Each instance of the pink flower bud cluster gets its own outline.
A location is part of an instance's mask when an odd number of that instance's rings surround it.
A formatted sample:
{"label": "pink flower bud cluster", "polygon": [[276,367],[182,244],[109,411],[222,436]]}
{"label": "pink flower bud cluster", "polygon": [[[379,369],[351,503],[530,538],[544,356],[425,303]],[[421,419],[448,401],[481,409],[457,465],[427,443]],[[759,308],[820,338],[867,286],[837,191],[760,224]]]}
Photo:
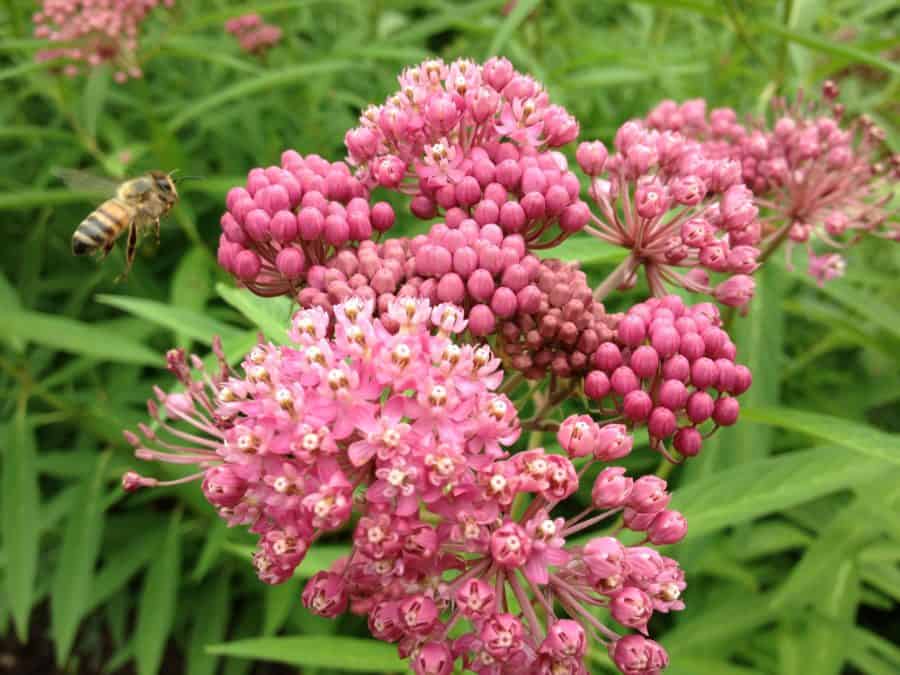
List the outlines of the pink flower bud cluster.
{"label": "pink flower bud cluster", "polygon": [[226,199],[227,212],[222,216],[218,256],[219,263],[253,292],[265,296],[295,294],[309,266],[322,263],[344,244],[370,239],[375,231],[387,231],[394,223],[394,211],[387,202],[370,203],[368,190],[351,174],[347,165],[341,162],[331,163],[316,155],[301,156],[291,149],[282,154],[280,167],[255,168],[249,172],[246,186],[231,188]]}
{"label": "pink flower bud cluster", "polygon": [[821,100],[804,101],[802,94],[791,106],[780,98],[773,103],[774,120],[770,127],[760,120],[741,126],[732,110],[713,110],[707,123],[701,101],[688,101],[679,106],[671,101],[662,102],[647,118],[653,128],[672,130],[703,141],[705,152],[735,159],[742,164],[742,180],[758,197],[756,203],[766,209],[762,233],[768,245],[777,246],[783,239],[787,241],[788,257],[793,246],[801,244],[807,248],[809,264],[808,273],[821,283],[841,275],[845,266],[840,253],[817,254],[813,241],[837,252],[846,249],[868,234],[892,240],[900,239],[895,212],[888,207],[891,197],[891,183],[897,179],[900,161],[897,156],[889,156],[884,143],[884,132],[865,115],[846,123],[843,105],[835,102],[839,88],[832,82],[825,82]]}
{"label": "pink flower bud cluster", "polygon": [[325,309],[354,295],[375,301],[376,313],[391,328],[392,324],[385,311],[395,297],[420,297],[436,303],[449,302],[462,306],[466,312],[469,333],[476,337],[499,334],[498,347],[511,366],[532,378],[540,378],[550,370],[562,378],[587,372],[590,356],[600,343],[613,337],[614,318],[606,315],[602,303],[594,301],[584,273],[577,266],[552,260],[541,260],[527,252],[521,234],[505,234],[495,223],[480,226],[468,217],[459,223],[436,223],[428,233],[411,239],[388,239],[382,244],[364,240],[357,249],[346,247],[322,265],[310,267],[305,278],[309,285],[298,293],[301,307],[319,306]]}
{"label": "pink flower bud cluster", "polygon": [[242,50],[248,53],[255,54],[263,53],[280,41],[282,37],[282,30],[277,26],[265,23],[258,14],[252,13],[229,19],[225,25],[225,30],[237,39]]}
{"label": "pink flower bud cluster", "polygon": [[[605,646],[624,673],[655,672],[667,664],[664,650],[642,635],[624,635],[598,619],[595,610],[604,607],[617,624],[645,635],[652,613],[683,609],[684,575],[675,561],[646,546],[676,543],[687,528],[679,512],[670,510],[666,482],[652,477],[633,479],[616,466],[601,470],[592,490],[592,508],[568,519],[551,512],[578,490],[580,479],[573,458],[590,465],[625,457],[634,443],[621,425],[599,426],[589,418],[566,419],[558,434],[566,455],[550,454],[540,448],[509,454],[522,429],[514,403],[497,391],[504,373],[488,346],[456,342],[467,324],[460,307],[400,296],[388,304],[384,320],[373,318],[374,302],[354,296],[333,307],[333,319],[319,307],[298,311],[292,322],[290,347],[261,343],[248,354],[239,373],[229,371],[217,342],[221,372],[195,376],[203,362],[176,349],[168,354],[169,368],[184,386],[183,393],[157,393],[148,406],[156,425],[125,433],[140,459],[197,465],[199,472],[166,484],[130,471],[122,480],[126,489],[202,480],[203,495],[231,525],[246,525],[259,537],[254,562],[261,580],[271,584],[288,580],[318,538],[349,526],[354,530],[351,554],[312,578],[301,595],[306,608],[329,618],[348,611],[367,616],[374,637],[395,644],[416,674],[449,675],[457,664],[483,675],[502,675],[514,667],[525,673],[587,673],[584,660],[590,638]],[[616,539],[572,537],[621,512],[629,529],[646,533],[642,545],[626,547]],[[360,246],[360,252],[377,248],[372,242]]]}
{"label": "pink flower bud cluster", "polygon": [[543,260],[537,270],[533,285],[538,291],[512,315],[498,315],[498,347],[509,359],[510,365],[530,378],[539,379],[549,371],[558,377],[566,378],[583,375],[590,369],[590,356],[600,345],[613,338],[617,315],[607,315],[601,302],[595,301],[585,275],[576,264],[554,260]]}
{"label": "pink flower bud cluster", "polygon": [[115,79],[120,84],[130,78],[139,78],[143,76],[137,60],[140,25],[151,10],[161,5],[172,7],[175,0],[73,0],[42,0],[40,10],[33,15],[35,37],[55,43],[61,43],[59,47],[39,51],[36,56],[39,61],[65,60],[65,75],[74,76],[80,72],[79,62],[91,68],[111,61],[116,68]]}
{"label": "pink flower bud cluster", "polygon": [[[594,369],[584,380],[584,393],[596,402],[602,415],[622,415],[631,427],[647,426],[651,448],[671,458],[668,443],[684,458],[699,454],[704,439],[717,427],[733,425],[737,421],[740,408],[737,397],[750,387],[752,380],[748,367],[735,363],[736,347],[722,327],[718,310],[711,302],[687,307],[677,295],[662,298],[654,298],[632,307],[618,323],[615,340],[600,345],[591,358]],[[703,424],[710,428],[708,432],[701,431]]]}
{"label": "pink flower bud cluster", "polygon": [[[651,292],[657,296],[665,295],[667,285],[679,286],[691,291],[711,295],[728,306],[743,306],[751,299],[755,284],[750,276],[758,266],[760,227],[752,193],[741,183],[741,166],[737,161],[705,153],[703,145],[676,132],[653,129],[638,121],[629,121],[619,129],[615,138],[615,154],[611,155],[600,141],[581,143],[576,154],[580,167],[592,178],[590,195],[598,209],[586,230],[600,239],[630,249],[631,254],[618,272],[620,285],[634,285],[638,266],[644,265]],[[717,283],[711,281],[710,275],[724,279]]]}
{"label": "pink flower bud cluster", "polygon": [[360,117],[360,126],[347,132],[345,139],[350,162],[358,167],[357,174],[367,186],[377,185],[411,195],[411,210],[417,217],[428,220],[443,210],[449,220],[473,219],[480,225],[497,224],[507,233],[521,233],[529,245],[539,245],[539,240],[556,223],[561,231],[552,237],[556,242],[588,223],[588,207],[578,199],[579,181],[568,169],[564,156],[551,150],[572,142],[578,136],[578,122],[563,108],[552,104],[540,83],[515,71],[507,59],[494,58],[481,65],[462,59],[448,65],[437,58],[407,69],[398,77],[401,89],[379,106],[369,106]]}

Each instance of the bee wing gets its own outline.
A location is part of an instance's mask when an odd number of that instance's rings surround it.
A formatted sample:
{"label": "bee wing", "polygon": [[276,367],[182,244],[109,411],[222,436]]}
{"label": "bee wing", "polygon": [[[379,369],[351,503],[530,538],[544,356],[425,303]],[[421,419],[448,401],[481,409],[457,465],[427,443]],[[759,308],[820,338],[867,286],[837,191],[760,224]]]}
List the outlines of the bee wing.
{"label": "bee wing", "polygon": [[83,192],[88,192],[101,194],[105,196],[111,196],[115,194],[120,183],[111,179],[82,170],[62,168],[56,167],[52,173],[62,180],[70,189]]}

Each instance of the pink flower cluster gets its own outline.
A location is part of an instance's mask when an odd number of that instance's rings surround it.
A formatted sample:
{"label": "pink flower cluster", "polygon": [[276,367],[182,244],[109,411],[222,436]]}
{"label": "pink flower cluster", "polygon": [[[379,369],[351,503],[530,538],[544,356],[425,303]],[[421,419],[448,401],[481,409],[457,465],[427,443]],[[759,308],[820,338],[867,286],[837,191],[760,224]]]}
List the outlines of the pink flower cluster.
{"label": "pink flower cluster", "polygon": [[[125,435],[140,459],[197,465],[199,472],[173,482],[201,479],[204,495],[231,525],[247,525],[259,538],[254,563],[261,579],[273,584],[288,580],[318,537],[351,525],[351,515],[357,510],[351,555],[311,579],[302,595],[306,607],[329,618],[348,610],[368,617],[373,636],[396,644],[417,674],[450,675],[457,660],[480,675],[500,675],[514,668],[526,673],[587,673],[584,662],[589,637],[606,646],[624,674],[654,673],[667,665],[663,648],[644,636],[653,613],[683,609],[684,576],[677,563],[644,544],[672,544],[684,538],[687,526],[682,515],[667,508],[670,498],[665,481],[651,476],[633,479],[619,466],[602,469],[593,484],[591,507],[568,519],[551,512],[578,490],[580,479],[591,466],[623,458],[634,442],[619,424],[602,426],[587,416],[568,418],[558,430],[563,456],[536,449],[508,454],[521,429],[515,405],[497,389],[504,375],[489,346],[455,342],[467,324],[459,307],[400,297],[386,307],[391,329],[373,316],[374,302],[354,297],[333,307],[334,321],[320,307],[297,312],[290,331],[292,346],[257,345],[244,360],[242,374],[229,372],[222,356],[221,373],[193,375],[203,363],[176,350],[169,353],[169,367],[185,388],[182,393],[158,393],[148,408],[156,424]],[[575,539],[574,535],[621,513],[628,528],[646,534],[642,545],[626,547],[613,537]],[[122,479],[126,489],[168,484],[130,472]],[[596,617],[595,608],[606,608],[615,622],[640,633],[624,636]]]}
{"label": "pink flower cluster", "polygon": [[260,54],[265,52],[281,40],[282,36],[282,29],[274,25],[265,23],[258,14],[251,13],[228,20],[225,25],[225,30],[237,39],[242,50],[252,54]]}
{"label": "pink flower cluster", "polygon": [[746,391],[752,383],[752,374],[746,366],[735,364],[736,347],[721,326],[718,308],[709,302],[687,307],[677,295],[654,298],[630,308],[618,323],[615,340],[602,343],[592,355],[593,370],[585,377],[584,393],[596,403],[602,416],[622,416],[632,428],[647,425],[651,447],[675,462],[666,446],[669,441],[682,457],[691,457],[699,453],[704,439],[713,431],[703,433],[698,427],[708,422],[714,428],[736,424],[740,408],[736,397]]}
{"label": "pink flower cluster", "polygon": [[[637,121],[629,121],[619,129],[615,138],[615,154],[611,155],[601,141],[585,142],[578,147],[577,160],[583,171],[591,177],[590,195],[599,212],[592,215],[587,231],[600,239],[629,249],[631,253],[609,282],[624,286],[634,285],[638,267],[644,266],[651,293],[664,296],[668,284],[714,296],[718,301],[730,306],[742,306],[751,300],[755,285],[750,276],[758,266],[760,227],[752,193],[741,183],[741,166],[735,160],[717,157],[698,142],[673,131],[659,131]],[[711,274],[725,279],[717,283],[711,282]],[[602,288],[601,296],[613,288]]]}
{"label": "pink flower cluster", "polygon": [[[496,224],[507,234],[521,234],[529,247],[548,246],[587,224],[588,209],[579,199],[579,183],[562,154],[551,150],[572,142],[578,135],[578,124],[566,110],[551,103],[540,83],[515,71],[507,59],[493,58],[482,65],[462,59],[448,65],[437,58],[407,69],[399,76],[400,89],[381,106],[369,106],[360,117],[360,126],[347,132],[345,139],[351,163],[357,166],[357,174],[368,186],[378,185],[410,195],[413,215],[428,220],[443,212],[451,223],[472,217],[479,225]],[[555,224],[561,229],[548,243],[545,235]]]}
{"label": "pink flower cluster", "polygon": [[222,216],[218,258],[220,265],[233,274],[254,293],[265,296],[295,294],[308,266],[321,264],[343,245],[370,239],[373,233],[386,231],[394,224],[393,208],[386,202],[370,204],[368,191],[343,162],[330,163],[317,155],[303,157],[292,149],[282,154],[280,167],[255,168],[249,172],[246,187],[231,188],[226,199],[227,212]]}
{"label": "pink flower cluster", "polygon": [[898,176],[900,161],[896,156],[888,156],[882,131],[866,115],[846,123],[843,105],[835,103],[839,90],[833,82],[825,82],[821,100],[804,101],[802,95],[791,105],[780,99],[773,104],[774,120],[770,128],[763,120],[750,121],[746,126],[739,123],[733,109],[718,109],[710,112],[708,122],[704,101],[688,101],[680,105],[664,100],[646,119],[652,127],[679,133],[700,140],[708,153],[741,162],[743,182],[757,195],[756,203],[767,211],[761,222],[768,252],[786,240],[788,259],[795,244],[805,244],[809,262],[808,273],[821,283],[843,274],[845,263],[839,252],[817,254],[813,240],[834,251],[845,250],[867,234],[894,240],[900,239],[895,212],[890,211],[891,184]]}
{"label": "pink flower cluster", "polygon": [[497,350],[510,361],[509,366],[536,380],[550,371],[561,378],[588,372],[590,355],[603,342],[612,337],[616,316],[607,315],[601,302],[595,301],[585,276],[575,264],[539,259],[525,252],[523,238],[517,234],[504,236],[498,226],[491,223],[480,228],[469,218],[454,229],[438,222],[427,235],[406,239],[387,239],[382,245],[363,240],[357,249],[346,247],[323,264],[310,267],[305,277],[308,284],[297,296],[302,307],[317,306],[329,311],[332,305],[355,295],[374,301],[377,313],[390,327],[391,319],[384,314],[395,297],[421,297],[436,303],[452,302],[465,308],[469,332],[474,338],[498,334]]}
{"label": "pink flower cluster", "polygon": [[172,7],[175,0],[74,0],[42,0],[41,8],[33,17],[35,37],[59,44],[61,46],[37,52],[37,60],[44,61],[61,59],[68,62],[63,71],[68,75],[75,76],[80,72],[78,62],[93,68],[109,61],[116,67],[115,80],[122,83],[130,77],[137,78],[143,76],[137,60],[138,40],[140,25],[151,10],[162,4],[166,7]]}

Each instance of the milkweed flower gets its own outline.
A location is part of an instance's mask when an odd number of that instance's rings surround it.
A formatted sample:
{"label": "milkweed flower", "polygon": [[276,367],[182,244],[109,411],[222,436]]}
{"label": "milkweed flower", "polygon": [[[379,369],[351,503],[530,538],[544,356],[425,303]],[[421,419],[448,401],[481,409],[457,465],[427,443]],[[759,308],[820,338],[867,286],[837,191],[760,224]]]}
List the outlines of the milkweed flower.
{"label": "milkweed flower", "polygon": [[680,286],[690,291],[709,295],[726,305],[743,307],[752,297],[754,285],[751,275],[758,266],[760,227],[752,193],[741,183],[741,165],[738,161],[706,152],[702,144],[673,131],[659,131],[640,121],[629,121],[619,128],[615,138],[615,151],[612,155],[600,141],[581,143],[576,156],[582,169],[591,179],[590,196],[596,208],[586,231],[602,240],[629,249],[631,253],[606,283],[596,291],[600,299],[617,286],[634,285],[639,267],[644,267],[651,292],[657,296],[665,295],[669,286]]}
{"label": "milkweed flower", "polygon": [[741,406],[736,398],[752,386],[752,373],[746,366],[735,363],[736,347],[724,329],[716,306],[709,302],[687,307],[677,295],[661,298],[653,298],[630,308],[618,321],[614,338],[600,345],[591,357],[592,371],[586,375],[583,386],[585,394],[597,404],[599,414],[622,416],[630,429],[647,426],[651,448],[672,459],[670,451],[673,447],[684,458],[698,454],[704,441],[716,428],[736,424]]}
{"label": "milkweed flower", "polygon": [[[350,555],[309,579],[301,600],[310,611],[332,618],[346,611],[367,616],[373,636],[396,645],[415,673],[450,673],[457,662],[478,673],[501,673],[512,664],[526,673],[587,673],[584,662],[589,640],[607,647],[624,673],[633,671],[649,651],[662,668],[666,654],[653,641],[628,640],[629,629],[645,635],[652,614],[683,609],[684,576],[677,563],[651,547],[680,541],[688,528],[681,514],[670,509],[666,482],[652,477],[629,478],[621,467],[606,467],[596,479],[590,508],[570,518],[553,512],[577,491],[586,467],[623,457],[632,450],[631,438],[616,425],[585,419],[567,420],[560,431],[561,455],[538,449],[511,452],[522,430],[514,403],[498,390],[504,373],[489,346],[457,340],[468,325],[459,306],[400,296],[387,305],[388,323],[374,316],[374,301],[353,296],[328,312],[318,307],[297,311],[289,329],[290,345],[260,343],[246,356],[238,373],[228,369],[218,343],[219,371],[203,373],[200,360],[175,349],[168,354],[168,367],[184,387],[182,393],[157,392],[148,407],[154,423],[125,434],[140,459],[197,466],[197,472],[168,483],[130,472],[122,480],[127,490],[199,480],[204,496],[230,525],[244,525],[259,538],[253,561],[260,579],[271,584],[288,580],[319,537],[349,527],[353,543]],[[613,537],[590,537],[590,527],[619,514],[644,540],[628,547]],[[595,615],[604,607],[619,628],[613,629]],[[527,508],[512,508],[524,498]]]}
{"label": "milkweed flower", "polygon": [[265,23],[258,14],[251,13],[230,19],[225,23],[225,30],[237,39],[242,50],[252,54],[262,54],[280,41],[282,37],[282,30],[277,26]]}
{"label": "milkweed flower", "polygon": [[821,98],[806,100],[801,93],[792,104],[780,98],[773,102],[771,122],[754,118],[741,125],[731,109],[714,109],[707,120],[703,101],[688,101],[680,105],[668,100],[662,103],[648,115],[648,123],[655,128],[680,133],[701,141],[707,153],[741,162],[743,183],[756,194],[755,203],[765,210],[761,223],[764,249],[768,254],[784,241],[789,264],[794,247],[805,246],[809,260],[808,273],[821,283],[843,274],[844,264],[841,253],[868,235],[897,241],[900,237],[896,214],[889,206],[900,165],[900,160],[886,150],[883,131],[866,115],[847,121],[843,105],[837,102],[839,91],[836,83],[824,82]]}
{"label": "milkweed flower", "polygon": [[129,79],[143,76],[137,60],[140,26],[148,14],[155,8],[161,5],[169,8],[175,5],[173,0],[76,0],[43,0],[40,10],[33,15],[35,37],[59,44],[61,46],[39,51],[36,58],[40,61],[63,60],[68,63],[64,68],[65,74],[72,76],[79,74],[79,62],[91,68],[109,62],[116,68],[115,79],[120,83]]}
{"label": "milkweed flower", "polygon": [[367,107],[359,118],[360,125],[345,135],[349,163],[356,167],[356,175],[364,184],[399,191],[411,197],[410,208],[415,216],[428,220],[442,213],[450,220],[474,219],[479,225],[496,224],[506,233],[521,233],[529,248],[551,246],[587,224],[587,207],[579,198],[579,181],[568,169],[566,158],[556,149],[571,143],[578,135],[578,123],[564,108],[552,104],[542,85],[529,76],[518,73],[507,59],[493,58],[481,65],[463,58],[448,64],[436,58],[405,69],[398,78],[401,88],[381,105]]}
{"label": "milkweed flower", "polygon": [[219,264],[253,292],[263,296],[295,294],[302,285],[307,267],[324,262],[336,251],[350,242],[369,240],[375,232],[387,231],[394,224],[394,211],[387,202],[370,203],[368,189],[352,175],[347,165],[341,162],[329,162],[315,154],[304,157],[294,150],[282,152],[281,165],[254,169],[249,172],[245,187],[233,187],[226,196],[226,211],[222,216],[218,255]]}

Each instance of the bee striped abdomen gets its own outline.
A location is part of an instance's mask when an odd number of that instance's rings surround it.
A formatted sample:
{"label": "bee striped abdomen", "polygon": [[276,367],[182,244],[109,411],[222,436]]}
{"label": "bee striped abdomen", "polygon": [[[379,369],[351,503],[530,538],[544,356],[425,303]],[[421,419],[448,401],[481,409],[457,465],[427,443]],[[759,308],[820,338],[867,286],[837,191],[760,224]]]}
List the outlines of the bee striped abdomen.
{"label": "bee striped abdomen", "polygon": [[72,250],[74,255],[85,255],[112,245],[115,240],[129,225],[132,213],[115,199],[109,199],[83,220],[73,235],[72,242]]}

